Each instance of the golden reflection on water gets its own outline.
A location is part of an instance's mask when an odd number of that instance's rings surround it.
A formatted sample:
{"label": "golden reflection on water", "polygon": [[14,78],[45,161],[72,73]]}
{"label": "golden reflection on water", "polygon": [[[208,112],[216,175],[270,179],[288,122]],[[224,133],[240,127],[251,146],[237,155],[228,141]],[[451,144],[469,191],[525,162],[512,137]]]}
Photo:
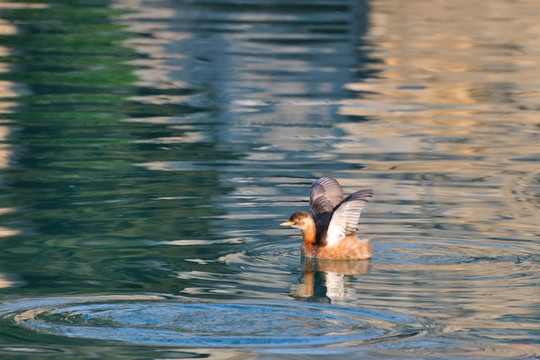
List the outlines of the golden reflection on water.
{"label": "golden reflection on water", "polygon": [[[527,110],[528,105],[537,105],[540,60],[538,52],[540,26],[537,20],[540,15],[540,5],[531,3],[524,6],[514,2],[501,1],[479,2],[460,1],[449,6],[440,2],[408,1],[406,7],[399,6],[397,1],[374,1],[372,5],[371,24],[367,39],[366,49],[380,61],[370,67],[378,71],[376,77],[362,82],[345,84],[345,88],[362,93],[362,98],[390,105],[390,110],[397,106],[398,111],[394,115],[417,124],[432,125],[437,123],[441,116],[466,117],[479,111],[495,112],[520,110],[519,121],[535,123],[537,107]],[[409,109],[398,110],[400,102],[427,105],[425,111],[414,111],[414,118],[403,116]],[[365,108],[353,105],[344,107],[343,113],[351,114],[366,115]],[[474,122],[452,123],[452,127],[473,126]],[[445,107],[451,106],[451,109],[437,109],[436,106]]]}
{"label": "golden reflection on water", "polygon": [[[426,211],[431,214],[429,219],[414,219],[415,224],[438,222],[441,232],[430,231],[431,236],[456,237],[476,234],[476,238],[464,238],[462,242],[441,250],[440,256],[499,258],[507,252],[498,246],[477,247],[477,243],[506,238],[505,246],[517,245],[509,253],[527,258],[538,237],[538,201],[534,191],[540,175],[537,158],[540,142],[538,129],[540,104],[539,90],[540,78],[540,2],[499,1],[479,2],[462,1],[447,3],[436,1],[408,1],[406,5],[392,1],[373,1],[365,48],[376,61],[367,65],[377,76],[345,84],[345,88],[358,94],[357,99],[350,99],[340,107],[340,114],[356,117],[367,117],[378,120],[368,124],[348,122],[337,125],[348,134],[347,141],[337,145],[335,151],[344,158],[349,154],[359,153],[358,159],[349,157],[343,161],[365,165],[364,174],[388,174],[377,182],[374,206],[390,212],[396,208],[381,203],[399,200],[415,204],[400,209],[413,215]],[[384,307],[417,308],[418,314],[433,316],[434,308],[427,303],[443,305],[438,314],[446,332],[466,336],[476,331],[503,343],[514,340],[503,330],[513,326],[524,333],[532,331],[535,325],[517,318],[532,318],[538,290],[530,286],[531,275],[538,271],[529,262],[521,262],[516,256],[516,261],[483,261],[424,264],[418,270],[432,273],[431,290],[404,274],[396,276],[394,296],[365,297],[366,301]],[[349,281],[381,295],[388,292],[388,278],[379,282],[361,276]],[[391,228],[388,223],[379,228],[375,225],[371,230],[385,236]],[[358,179],[343,180],[344,186],[354,187]],[[534,346],[523,344],[529,352],[537,351]],[[508,352],[519,350],[518,346],[508,345]],[[395,181],[407,175],[410,181]],[[411,248],[412,256],[418,256],[418,251]],[[430,208],[426,201],[439,204]],[[374,263],[375,270],[385,265]]]}
{"label": "golden reflection on water", "polygon": [[[540,60],[538,52],[540,26],[537,20],[540,15],[540,5],[531,3],[524,7],[514,2],[501,1],[479,2],[460,1],[447,6],[440,2],[408,1],[406,7],[399,6],[397,1],[374,1],[372,5],[371,23],[365,47],[379,62],[369,66],[378,72],[376,77],[362,82],[345,84],[345,88],[362,93],[362,98],[395,106],[401,102],[427,105],[427,114],[423,111],[414,111],[414,118],[426,125],[433,125],[437,118],[446,114],[453,117],[468,116],[476,111],[504,111],[520,109],[520,121],[538,122],[533,116],[537,108],[527,111],[527,105],[537,105]],[[354,114],[355,106],[344,106],[344,112]],[[365,108],[356,107],[358,115],[365,115]],[[436,106],[452,106],[452,109],[437,109]],[[397,111],[396,117],[409,110],[405,108],[403,112]]]}
{"label": "golden reflection on water", "polygon": [[[537,161],[528,160],[538,157],[538,124],[540,69],[540,39],[537,35],[540,31],[540,3],[499,1],[481,2],[458,1],[447,4],[442,2],[408,1],[404,8],[399,1],[373,1],[365,48],[377,61],[366,66],[377,72],[375,77],[345,84],[345,88],[358,93],[358,98],[342,105],[340,111],[344,115],[376,118],[378,123],[360,127],[356,122],[338,125],[349,134],[350,141],[337,145],[337,153],[382,154],[391,152],[411,154],[406,158],[381,162],[379,156],[372,161],[362,158],[345,161],[365,164],[368,172],[406,173],[436,177],[431,188],[404,188],[404,192],[396,191],[395,182],[389,182],[387,190],[393,197],[410,198],[410,191],[417,191],[415,198],[419,201],[427,197],[437,199],[456,197],[470,197],[470,203],[460,209],[460,217],[465,222],[472,222],[486,233],[495,236],[513,229],[530,228],[538,223],[537,201],[530,190],[539,174]],[[413,154],[423,153],[440,157],[431,161]],[[515,220],[505,221],[502,230],[492,222],[503,218]],[[496,209],[485,205],[490,202],[499,204]],[[532,233],[528,230],[524,236],[531,237]],[[461,182],[463,187],[455,188]]]}
{"label": "golden reflection on water", "polygon": [[[0,81],[0,114],[7,114],[12,112],[17,103],[9,100],[9,99],[30,93],[25,84],[18,84],[8,81]],[[11,146],[6,144],[12,132],[8,122],[4,123],[0,122],[0,147],[0,169],[5,169],[9,167],[13,160],[13,152]],[[0,226],[0,237],[13,236],[21,233],[21,231]],[[16,27],[9,25],[0,23],[0,34],[5,35],[16,33]],[[6,278],[0,278],[0,287],[12,286]],[[0,56],[4,56],[9,54],[10,50],[0,45]],[[0,214],[3,214],[15,211],[15,208],[0,208]],[[0,73],[10,71],[10,67],[4,64],[0,64]]]}

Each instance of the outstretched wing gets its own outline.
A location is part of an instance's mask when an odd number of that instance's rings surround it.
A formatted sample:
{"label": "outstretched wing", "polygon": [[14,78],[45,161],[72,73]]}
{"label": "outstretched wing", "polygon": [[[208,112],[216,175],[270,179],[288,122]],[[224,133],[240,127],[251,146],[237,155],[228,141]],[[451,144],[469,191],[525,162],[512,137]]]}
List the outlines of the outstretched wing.
{"label": "outstretched wing", "polygon": [[365,189],[354,193],[349,196],[340,203],[334,211],[328,227],[326,242],[327,240],[327,246],[330,247],[335,245],[347,236],[355,233],[357,228],[357,224],[364,206],[373,195],[373,190],[369,189]]}
{"label": "outstretched wing", "polygon": [[333,178],[323,177],[314,182],[311,187],[310,202],[310,208],[315,222],[319,216],[324,213],[331,213],[337,205],[343,200],[343,193],[341,187],[337,181]]}

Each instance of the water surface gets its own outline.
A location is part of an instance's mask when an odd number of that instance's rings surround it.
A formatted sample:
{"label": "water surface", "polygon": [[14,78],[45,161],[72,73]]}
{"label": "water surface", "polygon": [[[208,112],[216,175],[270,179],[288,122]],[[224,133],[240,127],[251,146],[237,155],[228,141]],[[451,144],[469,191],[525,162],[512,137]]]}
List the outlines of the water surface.
{"label": "water surface", "polygon": [[[450,4],[414,1],[340,1],[107,1],[44,0],[0,3],[0,26],[0,355],[12,358],[79,358],[98,356],[134,358],[331,358],[347,356],[371,358],[530,358],[538,356],[538,254],[540,186],[539,156],[540,6],[533,1],[454,2]],[[300,260],[299,233],[278,227],[294,210],[307,210],[310,182],[323,175],[338,178],[346,193],[373,187],[376,196],[363,213],[358,233],[374,242],[372,261],[314,262]]]}

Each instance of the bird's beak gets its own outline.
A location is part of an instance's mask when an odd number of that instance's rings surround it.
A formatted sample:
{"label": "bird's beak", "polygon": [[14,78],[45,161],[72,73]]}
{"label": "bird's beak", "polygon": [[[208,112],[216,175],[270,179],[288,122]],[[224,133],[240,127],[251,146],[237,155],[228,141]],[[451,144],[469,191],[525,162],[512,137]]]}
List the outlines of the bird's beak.
{"label": "bird's beak", "polygon": [[282,223],[281,222],[280,226],[290,226],[294,225],[294,222],[292,221],[287,221]]}

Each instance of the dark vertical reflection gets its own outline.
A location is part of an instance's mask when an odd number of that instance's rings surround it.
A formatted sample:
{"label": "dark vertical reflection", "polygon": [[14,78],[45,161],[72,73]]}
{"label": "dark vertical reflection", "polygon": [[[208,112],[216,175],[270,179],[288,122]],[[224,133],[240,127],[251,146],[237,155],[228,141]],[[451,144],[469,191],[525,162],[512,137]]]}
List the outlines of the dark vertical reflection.
{"label": "dark vertical reflection", "polygon": [[[198,90],[197,96],[191,96],[190,103],[212,107],[216,110],[201,117],[194,116],[183,120],[165,119],[138,119],[142,122],[173,122],[183,126],[190,126],[203,133],[209,128],[216,129],[220,148],[243,155],[242,160],[221,167],[220,181],[235,189],[227,199],[216,203],[229,216],[224,220],[217,219],[213,227],[227,234],[250,234],[274,227],[275,223],[261,218],[276,211],[273,188],[287,175],[308,183],[315,177],[328,172],[353,168],[328,154],[344,134],[335,124],[350,119],[340,114],[340,105],[349,98],[358,96],[346,89],[344,85],[369,75],[363,63],[368,60],[361,46],[367,27],[369,11],[368,1],[304,1],[292,3],[269,1],[242,2],[216,1],[152,1],[123,0],[118,2],[118,8],[131,10],[122,19],[135,37],[129,44],[135,52],[147,54],[146,68],[138,73],[142,81],[166,88],[185,86]],[[250,202],[254,187],[264,196],[255,207]],[[174,170],[181,166],[173,161],[160,166]],[[174,100],[147,96],[144,101],[153,102]],[[304,187],[296,192],[303,195]]]}

